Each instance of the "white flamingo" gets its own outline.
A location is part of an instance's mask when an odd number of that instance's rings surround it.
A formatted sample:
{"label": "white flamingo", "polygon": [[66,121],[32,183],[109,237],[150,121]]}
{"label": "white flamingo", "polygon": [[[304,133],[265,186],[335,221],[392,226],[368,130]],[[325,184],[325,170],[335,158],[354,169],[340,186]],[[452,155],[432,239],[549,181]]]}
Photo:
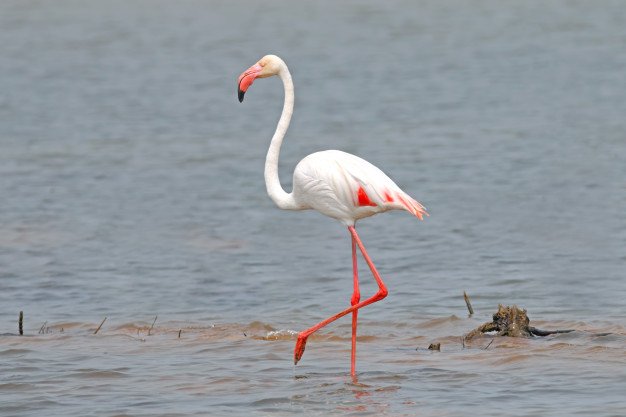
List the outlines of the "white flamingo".
{"label": "white flamingo", "polygon": [[[293,176],[293,190],[289,194],[281,187],[278,174],[278,163],[280,148],[292,116],[294,101],[294,88],[291,75],[284,61],[275,55],[267,55],[240,75],[238,82],[238,98],[241,103],[245,93],[256,78],[263,78],[278,75],[283,82],[285,95],[282,113],[268,151],[265,164],[265,180],[268,194],[280,209],[299,210],[313,209],[342,223],[348,228],[352,241],[352,255],[354,291],[351,300],[351,306],[308,329],[299,333],[294,352],[294,363],[297,364],[304,352],[307,339],[312,333],[345,315],[352,313],[352,330],[351,375],[355,377],[357,314],[360,308],[385,298],[388,292],[384,283],[364,247],[355,229],[355,221],[385,211],[397,209],[405,210],[422,220],[424,215],[428,215],[423,206],[403,191],[382,171],[367,161],[351,154],[336,150],[330,150],[313,153],[301,160],[296,167]],[[356,250],[358,246],[379,287],[377,293],[364,301],[360,301]]]}

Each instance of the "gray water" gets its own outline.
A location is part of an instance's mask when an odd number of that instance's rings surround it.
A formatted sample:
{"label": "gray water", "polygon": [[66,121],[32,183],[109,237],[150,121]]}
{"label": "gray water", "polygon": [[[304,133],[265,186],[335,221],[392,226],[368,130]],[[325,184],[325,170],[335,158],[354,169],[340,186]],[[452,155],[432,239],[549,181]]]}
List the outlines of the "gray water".
{"label": "gray water", "polygon": [[[626,416],[626,209],[626,5],[622,2],[379,1],[265,2],[235,1],[3,1],[0,8],[0,416],[376,415],[405,416]],[[236,97],[236,77],[267,52],[280,55],[291,68],[296,88],[296,111],[281,154],[281,178],[288,190],[294,165],[309,152],[333,148],[355,153],[382,168],[406,191],[426,206],[431,214],[423,223],[403,212],[386,213],[360,222],[357,229],[390,290],[389,298],[361,310],[356,381],[349,377],[350,319],[341,319],[311,338],[299,366],[291,364],[296,333],[348,306],[352,290],[349,235],[339,223],[315,213],[279,211],[265,194],[263,160],[282,105],[282,87],[278,79],[258,80],[240,105]],[[463,346],[460,337],[492,317],[499,303],[525,307],[535,327],[576,331],[539,339],[479,338]],[[362,295],[374,293],[373,279],[362,269]],[[468,318],[462,291],[468,291],[477,314]],[[25,314],[24,337],[17,336],[17,316]],[[430,342],[441,342],[441,353],[426,350]]]}

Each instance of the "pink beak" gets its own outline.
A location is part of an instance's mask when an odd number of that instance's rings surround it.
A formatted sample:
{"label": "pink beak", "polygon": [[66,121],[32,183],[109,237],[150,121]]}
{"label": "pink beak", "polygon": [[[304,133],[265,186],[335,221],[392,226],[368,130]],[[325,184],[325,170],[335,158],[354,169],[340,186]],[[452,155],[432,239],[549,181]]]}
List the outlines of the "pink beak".
{"label": "pink beak", "polygon": [[247,90],[253,83],[260,73],[262,69],[261,65],[255,64],[239,76],[238,81],[238,100],[243,103],[244,95]]}

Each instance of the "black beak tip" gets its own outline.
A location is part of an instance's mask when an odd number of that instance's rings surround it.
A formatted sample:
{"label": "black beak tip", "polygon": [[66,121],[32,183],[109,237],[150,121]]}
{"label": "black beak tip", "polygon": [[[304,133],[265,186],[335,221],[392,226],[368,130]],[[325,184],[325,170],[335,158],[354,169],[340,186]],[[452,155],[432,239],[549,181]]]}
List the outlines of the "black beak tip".
{"label": "black beak tip", "polygon": [[244,98],[245,92],[239,89],[238,90],[238,98],[240,103],[243,102]]}

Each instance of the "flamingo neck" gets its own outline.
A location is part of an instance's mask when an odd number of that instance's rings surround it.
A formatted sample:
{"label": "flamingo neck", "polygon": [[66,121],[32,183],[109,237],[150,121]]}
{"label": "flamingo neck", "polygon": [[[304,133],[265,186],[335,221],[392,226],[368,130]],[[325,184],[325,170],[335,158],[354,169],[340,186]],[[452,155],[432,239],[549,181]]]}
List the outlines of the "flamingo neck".
{"label": "flamingo neck", "polygon": [[299,208],[294,199],[292,193],[287,193],[281,186],[278,173],[278,163],[282,142],[290,123],[293,111],[294,101],[294,88],[291,76],[286,64],[282,63],[282,68],[278,74],[283,82],[285,95],[282,113],[271,141],[266,158],[264,175],[268,194],[278,207],[282,209],[286,209],[295,210]]}

